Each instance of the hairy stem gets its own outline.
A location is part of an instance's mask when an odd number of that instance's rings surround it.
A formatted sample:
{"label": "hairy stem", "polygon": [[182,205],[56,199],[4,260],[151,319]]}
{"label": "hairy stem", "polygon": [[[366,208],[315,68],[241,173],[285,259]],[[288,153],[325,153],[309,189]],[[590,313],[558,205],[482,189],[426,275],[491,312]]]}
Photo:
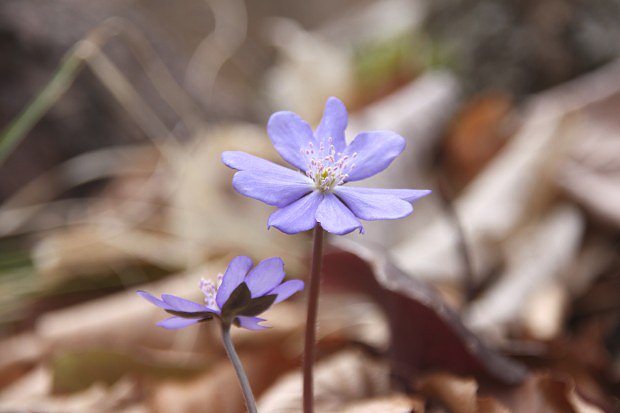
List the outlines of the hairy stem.
{"label": "hairy stem", "polygon": [[230,332],[231,325],[228,323],[222,323],[222,336],[225,349],[228,356],[232,363],[236,373],[244,396],[247,409],[249,413],[257,413],[256,403],[247,377],[231,339]]}
{"label": "hairy stem", "polygon": [[314,231],[314,241],[310,277],[310,281],[305,338],[303,366],[303,409],[304,413],[313,413],[313,365],[315,353],[316,330],[320,284],[320,277],[323,254],[323,246],[324,230],[318,223]]}

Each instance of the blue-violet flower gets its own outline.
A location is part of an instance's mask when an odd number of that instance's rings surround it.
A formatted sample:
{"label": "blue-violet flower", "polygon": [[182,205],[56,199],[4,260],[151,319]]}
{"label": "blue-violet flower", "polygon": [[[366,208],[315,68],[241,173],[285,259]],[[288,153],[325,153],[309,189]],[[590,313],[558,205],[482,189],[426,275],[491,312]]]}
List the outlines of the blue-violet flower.
{"label": "blue-violet flower", "polygon": [[138,291],[139,295],[174,316],[157,323],[157,325],[169,329],[177,329],[186,327],[218,317],[222,323],[234,324],[240,327],[252,330],[261,330],[267,328],[259,323],[265,320],[256,316],[268,309],[271,305],[281,302],[297,292],[303,290],[305,284],[300,280],[290,280],[282,283],[285,276],[283,261],[278,257],[269,258],[259,263],[252,269],[253,264],[251,258],[244,256],[238,256],[232,260],[224,274],[219,276],[217,285],[209,280],[202,280],[200,284],[201,289],[205,296],[205,304],[201,304],[168,294],[162,294],[161,300],[144,291]]}
{"label": "blue-violet flower", "polygon": [[222,161],[231,168],[238,170],[233,177],[233,186],[239,193],[279,208],[270,215],[267,227],[273,226],[288,234],[297,233],[312,229],[318,222],[326,231],[340,235],[348,233],[356,229],[363,233],[363,227],[359,220],[400,219],[413,212],[412,202],[429,194],[431,190],[401,189],[381,189],[347,186],[349,182],[362,180],[383,171],[405,148],[405,139],[391,131],[377,131],[361,132],[348,146],[345,140],[345,131],[348,121],[347,109],[339,99],[332,97],[327,100],[322,120],[315,131],[295,113],[284,111],[274,113],[269,120],[267,130],[272,143],[282,158],[298,169],[301,173],[240,151],[230,151],[222,153]]}

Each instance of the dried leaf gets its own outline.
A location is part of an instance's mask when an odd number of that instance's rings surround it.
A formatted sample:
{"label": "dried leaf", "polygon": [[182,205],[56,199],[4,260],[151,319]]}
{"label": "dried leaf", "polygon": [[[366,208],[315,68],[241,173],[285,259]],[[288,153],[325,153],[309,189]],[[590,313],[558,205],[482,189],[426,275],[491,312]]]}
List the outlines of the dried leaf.
{"label": "dried leaf", "polygon": [[[316,364],[314,369],[315,381],[314,396],[316,411],[325,413],[338,411],[348,403],[357,400],[386,395],[389,390],[389,373],[386,365],[355,351],[345,351],[332,356]],[[258,405],[260,411],[268,412],[289,411],[298,411],[302,403],[302,375],[298,370],[283,377],[260,398]]]}
{"label": "dried leaf", "polygon": [[473,413],[477,412],[477,395],[478,385],[472,377],[467,379],[447,374],[438,373],[426,376],[417,382],[416,386],[422,394],[429,398],[440,401],[453,413]]}
{"label": "dried leaf", "polygon": [[585,400],[579,393],[570,379],[562,380],[546,375],[536,375],[527,380],[521,388],[513,395],[511,406],[513,412],[518,413],[542,412],[555,413],[605,413],[603,409]]}
{"label": "dried leaf", "polygon": [[559,281],[548,283],[541,283],[537,290],[533,291],[526,301],[522,303],[521,316],[519,323],[523,328],[527,336],[540,340],[550,340],[561,335],[564,324],[566,314],[569,308],[569,294],[566,287]]}
{"label": "dried leaf", "polygon": [[455,182],[460,186],[464,185],[479,172],[486,164],[501,148],[509,136],[511,131],[507,128],[506,122],[512,108],[510,97],[499,93],[489,93],[475,98],[466,105],[457,116],[444,142],[445,160],[450,176],[450,182]]}
{"label": "dried leaf", "polygon": [[0,341],[0,354],[2,354],[2,358],[0,358],[0,388],[15,380],[32,367],[44,354],[44,347],[39,339],[33,333],[22,333],[24,334],[15,335]]}
{"label": "dried leaf", "polygon": [[101,385],[94,385],[84,391],[64,396],[53,396],[49,394],[35,395],[31,395],[27,397],[10,399],[8,400],[0,399],[0,411],[12,412],[15,411],[20,412],[43,411],[47,413],[81,413],[85,412],[102,413],[115,413],[121,411],[125,406],[134,404],[136,400],[136,387],[134,383],[126,380],[121,380],[113,386],[107,388]]}
{"label": "dried leaf", "polygon": [[600,220],[617,228],[620,228],[620,213],[618,207],[620,203],[620,172],[616,172],[617,176],[615,177],[595,171],[573,162],[567,162],[561,174],[558,178],[558,185],[567,192],[573,200],[584,206],[589,211]]}
{"label": "dried leaf", "polygon": [[53,378],[51,370],[45,367],[37,367],[37,368],[29,372],[25,375],[2,390],[0,394],[0,401],[5,402],[13,402],[39,398],[43,397],[51,392]]}
{"label": "dried leaf", "polygon": [[[147,349],[167,349],[174,348],[190,352],[207,342],[210,335],[210,328],[189,329],[172,332],[155,326],[154,324],[165,317],[165,313],[160,309],[147,303],[132,291],[128,290],[64,309],[45,313],[39,317],[35,326],[35,335],[54,352],[69,349],[92,348],[105,348],[109,350],[122,350],[135,346]],[[192,273],[182,274],[142,287],[153,293],[169,293],[189,298],[198,297],[200,293],[197,286],[202,274],[216,274],[220,267],[214,264],[213,268],[201,268]]]}
{"label": "dried leaf", "polygon": [[[523,304],[533,293],[549,283],[560,280],[564,272],[569,269],[580,245],[585,225],[584,218],[578,209],[570,205],[560,204],[554,208],[539,221],[524,229],[512,239],[508,241],[506,247],[507,263],[500,279],[471,304],[464,316],[466,324],[474,330],[490,333],[517,321],[524,312]],[[560,318],[555,322],[560,322],[562,318],[560,313]],[[553,328],[557,331],[557,326]]]}
{"label": "dried leaf", "polygon": [[324,272],[333,285],[350,289],[360,290],[374,299],[386,312],[391,334],[390,358],[393,375],[406,380],[421,371],[432,369],[440,369],[460,374],[487,375],[502,382],[513,384],[519,383],[525,376],[526,371],[523,366],[501,355],[485,345],[462,324],[457,314],[448,307],[427,284],[406,274],[393,264],[384,253],[370,250],[352,242],[340,241],[336,244],[342,249],[328,252],[325,257]]}
{"label": "dried leaf", "polygon": [[[556,187],[555,177],[561,172],[561,162],[567,158],[566,147],[571,144],[570,139],[565,139],[571,128],[570,115],[589,106],[619,95],[620,64],[616,62],[580,78],[540,94],[529,101],[523,111],[522,127],[506,146],[468,186],[455,203],[455,209],[463,225],[474,272],[480,279],[486,277],[501,260],[501,252],[498,248],[508,236],[531,218],[532,214],[554,201],[553,197]],[[463,279],[465,271],[458,252],[459,235],[444,217],[438,219],[416,232],[394,250],[395,260],[404,270],[419,277],[446,280],[457,282]]]}
{"label": "dried leaf", "polygon": [[72,393],[85,390],[92,385],[99,383],[112,385],[125,376],[146,375],[153,377],[176,378],[174,377],[185,378],[194,376],[210,367],[210,364],[204,361],[197,361],[191,364],[181,365],[167,363],[163,360],[153,360],[147,361],[142,358],[121,353],[103,350],[83,350],[58,354],[53,357],[51,361],[53,372],[53,392],[58,394],[65,393]]}
{"label": "dried leaf", "polygon": [[619,106],[618,97],[614,96],[580,111],[573,124],[571,130],[571,137],[575,143],[570,149],[571,158],[564,162],[556,180],[559,185],[570,197],[581,205],[599,220],[620,229],[620,214],[618,206],[620,202],[620,163],[617,156],[620,151],[620,143],[617,138],[620,131],[620,123],[617,116]]}
{"label": "dried leaf", "polygon": [[[245,405],[237,377],[229,360],[223,358],[210,372],[188,382],[165,383],[157,386],[154,390],[150,404],[156,413],[201,413],[206,410],[221,413],[237,413],[244,410]],[[295,361],[285,356],[278,346],[238,352],[248,377],[255,396],[259,396],[278,376],[296,365]]]}
{"label": "dried leaf", "polygon": [[443,373],[435,373],[424,377],[416,381],[415,387],[426,397],[439,402],[443,405],[448,408],[451,413],[507,413],[510,411],[498,401],[488,397],[480,397],[478,394],[478,383],[472,378],[465,378]]}
{"label": "dried leaf", "polygon": [[375,413],[379,412],[384,413],[424,413],[425,410],[423,401],[403,395],[397,394],[399,395],[388,396],[361,401],[348,404],[342,407],[342,410],[338,410],[339,412],[348,413]]}

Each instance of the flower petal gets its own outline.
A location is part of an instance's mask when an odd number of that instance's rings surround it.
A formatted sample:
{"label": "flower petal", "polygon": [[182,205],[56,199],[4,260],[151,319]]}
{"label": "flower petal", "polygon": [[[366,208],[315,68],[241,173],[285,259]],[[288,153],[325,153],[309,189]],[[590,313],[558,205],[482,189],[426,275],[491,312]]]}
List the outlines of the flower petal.
{"label": "flower petal", "polygon": [[229,167],[240,171],[249,170],[254,171],[261,170],[270,171],[277,170],[283,173],[298,173],[288,168],[277,164],[259,157],[240,151],[224,151],[221,156],[222,162]]}
{"label": "flower petal", "polygon": [[171,309],[189,313],[196,312],[206,312],[204,311],[214,312],[214,310],[206,306],[187,300],[183,298],[168,294],[162,294],[162,298],[165,303],[172,307]]}
{"label": "flower petal", "polygon": [[315,132],[316,141],[327,143],[327,139],[331,137],[332,138],[332,142],[337,152],[343,152],[346,146],[345,135],[345,131],[348,121],[348,114],[345,106],[337,97],[330,97],[326,103],[322,119]]}
{"label": "flower petal", "polygon": [[332,193],[326,193],[316,212],[316,219],[326,231],[339,235],[344,235],[358,228],[363,234],[363,226],[349,209]]}
{"label": "flower petal", "polygon": [[261,297],[281,283],[285,276],[284,268],[284,264],[281,258],[277,257],[272,257],[262,261],[251,270],[244,280],[252,294],[252,298]]}
{"label": "flower petal", "polygon": [[275,148],[284,160],[303,171],[308,170],[308,159],[300,150],[307,148],[310,143],[317,144],[312,131],[311,127],[296,114],[292,112],[282,111],[273,114],[268,121],[267,130],[269,136]]}
{"label": "flower petal", "polygon": [[168,310],[173,308],[168,304],[145,291],[140,290],[136,293],[153,304],[159,307]]}
{"label": "flower petal", "polygon": [[413,208],[410,203],[392,195],[377,193],[373,194],[358,190],[358,188],[352,187],[341,186],[334,189],[336,194],[357,217],[366,220],[397,219],[405,217],[413,212]]}
{"label": "flower petal", "polygon": [[356,153],[356,157],[353,162],[355,167],[349,171],[347,181],[354,181],[363,179],[374,175],[386,169],[389,165],[405,148],[405,139],[393,132],[389,131],[374,131],[360,133],[342,153],[351,157]]}
{"label": "flower petal", "polygon": [[224,304],[229,298],[231,294],[243,281],[248,271],[252,268],[253,262],[248,256],[237,256],[231,260],[222,278],[222,282],[217,291],[216,302],[219,308],[223,308]]}
{"label": "flower petal", "polygon": [[268,229],[272,226],[287,234],[293,234],[313,229],[317,222],[315,216],[316,211],[323,198],[323,194],[317,191],[313,192],[283,208],[277,210],[270,215],[268,222]]}
{"label": "flower petal", "polygon": [[266,321],[267,320],[257,317],[240,316],[236,318],[239,325],[239,327],[257,331],[260,330],[265,330],[271,327],[259,325],[260,322]]}
{"label": "flower petal", "polygon": [[283,207],[297,200],[312,190],[312,180],[301,173],[289,170],[290,174],[282,174],[275,170],[271,171],[261,170],[248,170],[237,172],[233,178],[233,187],[241,194],[261,201],[274,206]]}
{"label": "flower petal", "polygon": [[171,317],[156,323],[156,325],[167,329],[178,329],[190,326],[196,324],[201,320],[199,318],[193,319],[184,318],[174,316],[176,317]]}
{"label": "flower petal", "polygon": [[279,303],[288,298],[295,293],[304,289],[304,282],[300,280],[289,280],[279,285],[269,292],[269,295],[273,294],[277,294],[277,297],[273,304]]}
{"label": "flower petal", "polygon": [[402,200],[409,202],[413,202],[419,199],[432,193],[432,190],[404,189],[390,189],[376,188],[354,187],[348,187],[340,186],[336,188],[336,192],[343,188],[355,189],[356,192],[359,193],[371,195],[394,196]]}

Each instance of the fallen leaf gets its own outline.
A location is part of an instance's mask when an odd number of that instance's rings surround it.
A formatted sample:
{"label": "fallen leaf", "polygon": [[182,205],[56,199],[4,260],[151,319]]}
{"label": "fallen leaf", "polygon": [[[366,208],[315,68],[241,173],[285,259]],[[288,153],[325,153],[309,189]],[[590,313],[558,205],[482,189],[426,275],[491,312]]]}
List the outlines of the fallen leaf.
{"label": "fallen leaf", "polygon": [[522,387],[512,396],[512,400],[511,407],[514,413],[529,413],[534,412],[557,413],[605,413],[603,409],[585,400],[578,392],[570,379],[562,380],[546,375],[534,375],[526,381]]}
{"label": "fallen leaf", "polygon": [[[570,132],[573,125],[571,116],[592,105],[620,95],[620,62],[614,62],[587,75],[534,96],[524,106],[521,127],[506,145],[475,178],[454,202],[454,208],[460,219],[468,245],[474,274],[478,283],[486,279],[501,261],[501,248],[504,240],[537,212],[554,203],[557,190],[556,176],[562,173],[562,162],[568,158],[567,147],[571,146]],[[393,251],[395,261],[407,272],[425,279],[459,282],[464,277],[465,269],[458,251],[459,235],[446,219],[440,216],[396,246]]]}
{"label": "fallen leaf", "polygon": [[385,253],[371,250],[350,241],[340,240],[334,244],[340,249],[331,249],[325,255],[324,272],[327,281],[333,286],[363,292],[376,301],[386,313],[391,335],[391,343],[389,352],[392,375],[405,381],[423,371],[440,369],[459,374],[485,375],[508,384],[518,384],[525,378],[526,370],[522,365],[503,356],[483,343],[463,325],[456,313],[448,307],[426,283],[405,273],[393,264]]}
{"label": "fallen leaf", "polygon": [[74,351],[55,355],[51,361],[53,372],[53,382],[52,391],[56,394],[64,394],[82,391],[97,383],[112,385],[124,377],[137,375],[153,377],[173,378],[177,377],[184,378],[195,376],[213,365],[204,359],[183,365],[168,363],[163,360],[148,360],[127,354],[105,350],[92,350]]}
{"label": "fallen leaf", "polygon": [[481,397],[478,393],[479,386],[475,379],[471,378],[465,378],[445,373],[434,373],[416,380],[414,387],[425,397],[439,402],[444,406],[448,408],[451,413],[507,413],[510,411],[498,401],[490,397]]}
{"label": "fallen leaf", "polygon": [[[222,359],[211,371],[190,381],[164,383],[154,388],[150,403],[155,413],[202,413],[206,410],[221,413],[237,413],[243,411],[245,404],[234,369],[228,359]],[[269,347],[243,351],[239,351],[239,355],[249,380],[252,389],[256,398],[265,391],[279,375],[297,365],[297,361],[284,356],[278,345]]]}
{"label": "fallen leaf", "polygon": [[445,155],[445,168],[449,171],[450,181],[455,183],[460,187],[464,186],[470,179],[474,177],[501,148],[507,140],[512,131],[507,128],[507,121],[512,108],[511,97],[498,92],[481,95],[468,102],[456,117],[443,143],[443,147]]}
{"label": "fallen leaf", "polygon": [[[560,204],[552,209],[541,219],[524,228],[510,240],[506,241],[506,265],[497,282],[485,290],[466,310],[463,317],[467,325],[475,331],[489,334],[518,321],[525,311],[523,304],[532,294],[548,284],[560,280],[564,272],[569,269],[580,246],[585,226],[584,217],[578,209],[568,204]],[[562,314],[560,314],[556,323],[562,321]]]}
{"label": "fallen leaf", "polygon": [[337,411],[344,413],[422,413],[425,411],[424,404],[422,400],[400,394],[377,398],[351,403],[344,406]]}
{"label": "fallen leaf", "polygon": [[136,389],[135,383],[127,380],[122,380],[109,388],[99,384],[91,386],[86,390],[68,395],[56,396],[48,394],[25,397],[23,398],[7,400],[0,400],[0,411],[7,412],[32,412],[61,413],[82,413],[86,412],[99,413],[116,413],[121,411],[125,406],[134,404],[138,395]]}
{"label": "fallen leaf", "polygon": [[20,377],[37,363],[43,355],[45,350],[44,346],[35,334],[29,333],[24,333],[11,336],[0,341],[0,353],[2,357],[0,360],[0,389]]}
{"label": "fallen leaf", "polygon": [[[389,391],[389,371],[386,365],[357,351],[348,350],[334,355],[317,363],[314,369],[314,396],[316,411],[324,413],[338,411],[348,403],[377,396],[387,395]],[[269,412],[288,411],[299,411],[302,404],[302,376],[300,370],[281,377],[258,401],[259,411]]]}

